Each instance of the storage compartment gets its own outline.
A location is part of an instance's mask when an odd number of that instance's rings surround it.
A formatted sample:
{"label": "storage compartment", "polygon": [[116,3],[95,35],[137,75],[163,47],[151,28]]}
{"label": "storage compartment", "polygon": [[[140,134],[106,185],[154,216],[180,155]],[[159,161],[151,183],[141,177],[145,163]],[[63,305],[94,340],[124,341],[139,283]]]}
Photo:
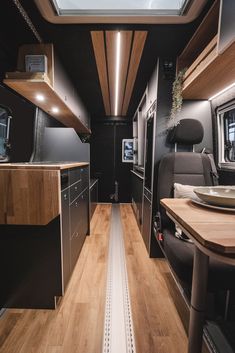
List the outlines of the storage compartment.
{"label": "storage compartment", "polygon": [[[66,126],[74,128],[76,132],[85,133],[90,133],[89,124],[89,116],[80,98],[75,91],[71,83],[59,62],[59,61],[55,54],[53,44],[31,44],[21,46],[19,50],[17,66],[17,72],[7,72],[4,83],[8,86],[40,108],[44,111],[58,120]],[[25,56],[45,56],[47,59],[46,67],[43,73],[41,67],[38,72],[27,72],[25,66]]]}
{"label": "storage compartment", "polygon": [[229,33],[229,40],[226,45],[221,45],[221,40],[226,36],[224,32],[219,31],[219,28],[223,28],[224,31],[228,30],[223,25],[226,20],[226,16],[221,17],[220,13],[224,13],[225,8],[230,5],[226,2],[221,2],[221,10],[220,7],[220,1],[216,1],[212,6],[186,47],[178,58],[178,71],[187,68],[184,79],[183,86],[183,99],[209,99],[222,90],[235,82],[235,69],[234,65],[235,55],[235,33]]}

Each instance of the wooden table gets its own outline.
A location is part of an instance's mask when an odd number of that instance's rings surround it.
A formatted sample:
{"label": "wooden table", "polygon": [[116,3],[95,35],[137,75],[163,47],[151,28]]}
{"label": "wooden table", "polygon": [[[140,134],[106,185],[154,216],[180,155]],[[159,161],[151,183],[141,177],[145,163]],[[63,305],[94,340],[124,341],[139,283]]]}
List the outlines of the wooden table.
{"label": "wooden table", "polygon": [[162,199],[160,204],[165,208],[168,215],[174,222],[180,226],[184,233],[194,241],[195,247],[192,284],[189,331],[188,353],[200,353],[202,346],[203,327],[206,302],[209,257],[213,257],[220,261],[230,264],[235,265],[235,213],[216,210],[197,205],[188,199]]}

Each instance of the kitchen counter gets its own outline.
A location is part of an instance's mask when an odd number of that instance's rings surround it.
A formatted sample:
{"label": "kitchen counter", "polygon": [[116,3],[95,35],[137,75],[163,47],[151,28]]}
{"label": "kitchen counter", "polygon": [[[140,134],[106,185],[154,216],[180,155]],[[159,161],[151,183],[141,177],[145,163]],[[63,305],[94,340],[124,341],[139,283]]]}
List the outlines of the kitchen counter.
{"label": "kitchen counter", "polygon": [[85,239],[89,232],[89,163],[70,162],[44,163],[12,163],[0,165],[0,247],[3,251],[0,257],[0,276],[1,280],[0,307],[47,309],[55,309],[57,302],[57,298],[63,296],[78,258]]}
{"label": "kitchen counter", "polygon": [[0,192],[1,196],[0,203],[0,224],[31,225],[46,225],[61,213],[61,202],[60,198],[61,184],[61,175],[66,169],[70,171],[71,181],[75,172],[76,175],[76,169],[86,169],[90,164],[83,162],[53,162],[47,162],[5,163],[0,165]]}
{"label": "kitchen counter", "polygon": [[32,162],[12,163],[8,163],[0,164],[0,169],[38,169],[58,170],[69,169],[79,167],[87,166],[90,165],[86,162],[70,162],[72,161],[60,162],[45,161],[41,162]]}

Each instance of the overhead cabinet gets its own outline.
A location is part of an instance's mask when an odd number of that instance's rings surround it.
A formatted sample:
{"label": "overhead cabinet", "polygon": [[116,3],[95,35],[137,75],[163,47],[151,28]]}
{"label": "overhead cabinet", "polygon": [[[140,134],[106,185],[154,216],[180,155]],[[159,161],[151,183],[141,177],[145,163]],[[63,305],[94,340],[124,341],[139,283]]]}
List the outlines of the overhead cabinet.
{"label": "overhead cabinet", "polygon": [[[20,48],[18,57],[17,72],[7,72],[4,83],[27,99],[58,120],[66,126],[74,128],[78,133],[90,133],[89,124],[89,116],[80,98],[67,76],[54,52],[53,44],[37,44],[33,45],[25,45]],[[26,64],[25,59],[27,55],[38,55],[46,57],[46,62],[45,71],[26,71]]]}
{"label": "overhead cabinet", "polygon": [[231,5],[231,2],[221,1],[215,1],[213,5],[178,59],[178,71],[187,68],[184,78],[183,87],[183,99],[208,99],[231,84],[235,82],[235,68],[234,64],[235,56],[235,29],[231,32],[227,33],[227,28],[225,25],[228,15],[233,12],[226,11],[226,6]]}

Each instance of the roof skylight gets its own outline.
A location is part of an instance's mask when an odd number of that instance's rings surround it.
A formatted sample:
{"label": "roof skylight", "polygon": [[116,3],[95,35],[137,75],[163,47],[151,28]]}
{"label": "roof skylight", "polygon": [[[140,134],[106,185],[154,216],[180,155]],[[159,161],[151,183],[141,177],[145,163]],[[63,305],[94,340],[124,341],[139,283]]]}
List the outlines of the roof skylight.
{"label": "roof skylight", "polygon": [[139,15],[154,15],[152,16],[161,15],[181,15],[189,1],[189,0],[118,0],[79,0],[81,1],[73,0],[52,0],[53,3],[58,15],[94,15],[92,14],[101,15],[118,14]]}

